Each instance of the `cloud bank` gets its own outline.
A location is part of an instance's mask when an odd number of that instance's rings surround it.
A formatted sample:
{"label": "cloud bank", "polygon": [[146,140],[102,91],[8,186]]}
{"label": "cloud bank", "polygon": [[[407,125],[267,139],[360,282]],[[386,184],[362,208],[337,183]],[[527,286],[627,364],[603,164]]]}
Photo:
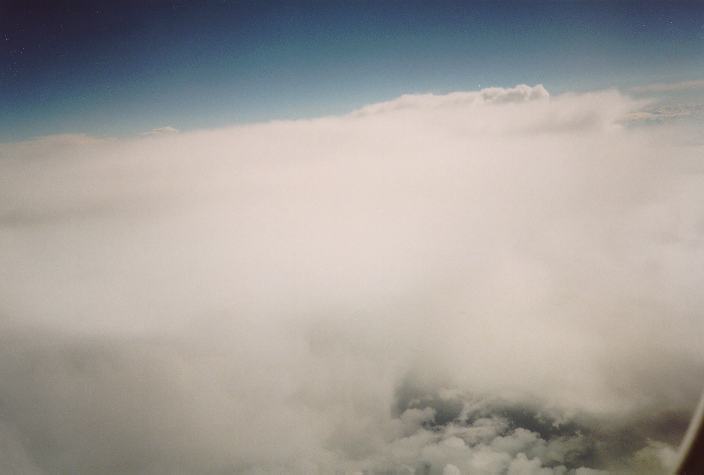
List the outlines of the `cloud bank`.
{"label": "cloud bank", "polygon": [[693,90],[700,89],[704,89],[704,80],[690,80],[686,81],[667,83],[657,83],[634,87],[630,89],[631,92],[636,93],[662,93]]}
{"label": "cloud bank", "polygon": [[704,356],[701,349],[704,263],[704,148],[671,127],[629,128],[624,120],[644,104],[616,91],[550,96],[541,85],[444,95],[406,96],[343,116],[144,136],[132,139],[99,139],[80,135],[56,136],[0,146],[0,458],[2,473],[125,473],[158,474],[373,473],[554,475],[657,474],[671,466],[704,377]]}

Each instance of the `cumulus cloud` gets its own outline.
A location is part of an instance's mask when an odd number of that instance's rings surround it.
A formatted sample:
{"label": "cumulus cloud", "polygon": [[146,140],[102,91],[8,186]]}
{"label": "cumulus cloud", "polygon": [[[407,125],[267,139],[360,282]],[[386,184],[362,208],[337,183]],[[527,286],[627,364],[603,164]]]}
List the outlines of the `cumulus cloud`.
{"label": "cumulus cloud", "polygon": [[704,356],[701,351],[704,262],[704,148],[671,127],[638,128],[624,125],[644,104],[614,90],[552,96],[540,85],[449,94],[406,96],[340,116],[115,140],[74,136],[0,145],[0,449],[9,455],[0,467],[10,473],[367,473],[574,475],[658,473],[670,467],[704,377]]}

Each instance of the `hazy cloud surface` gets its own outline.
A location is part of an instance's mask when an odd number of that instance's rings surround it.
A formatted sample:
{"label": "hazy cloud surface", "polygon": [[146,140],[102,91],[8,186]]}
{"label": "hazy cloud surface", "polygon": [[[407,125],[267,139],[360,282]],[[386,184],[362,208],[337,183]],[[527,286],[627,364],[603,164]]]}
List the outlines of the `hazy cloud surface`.
{"label": "hazy cloud surface", "polygon": [[701,338],[704,333],[704,147],[700,139],[663,122],[645,128],[627,124],[645,104],[615,91],[550,96],[542,86],[414,96],[365,107],[349,115],[180,133],[169,127],[132,139],[105,139],[65,134],[0,147],[0,472],[24,474],[187,474],[346,473],[555,475],[656,474],[670,468],[704,376]]}

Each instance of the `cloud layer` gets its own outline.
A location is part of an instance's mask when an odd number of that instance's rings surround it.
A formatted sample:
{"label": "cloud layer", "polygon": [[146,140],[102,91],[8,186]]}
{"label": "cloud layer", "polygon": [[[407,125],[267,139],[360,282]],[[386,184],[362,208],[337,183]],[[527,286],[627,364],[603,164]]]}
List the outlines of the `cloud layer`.
{"label": "cloud layer", "polygon": [[704,80],[691,80],[689,81],[685,81],[670,83],[657,83],[634,87],[629,90],[634,93],[665,93],[669,92],[693,90],[700,89],[704,89]]}
{"label": "cloud layer", "polygon": [[0,449],[2,473],[313,473],[542,474],[660,473],[670,465],[704,377],[704,356],[701,350],[704,262],[704,148],[670,127],[631,128],[623,123],[644,104],[614,91],[550,96],[542,86],[405,97],[337,117],[269,123],[198,132],[152,134],[133,139],[100,139],[78,135],[56,136],[0,146]]}

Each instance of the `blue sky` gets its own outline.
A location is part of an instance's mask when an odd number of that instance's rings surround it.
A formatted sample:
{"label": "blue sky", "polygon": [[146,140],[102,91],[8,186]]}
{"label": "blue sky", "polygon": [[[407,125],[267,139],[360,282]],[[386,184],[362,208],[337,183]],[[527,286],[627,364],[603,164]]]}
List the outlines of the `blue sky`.
{"label": "blue sky", "polygon": [[0,141],[10,141],[54,133],[133,134],[167,125],[183,130],[281,118],[308,117],[345,112],[365,104],[413,92],[443,92],[476,89],[480,87],[543,83],[551,92],[617,87],[623,88],[657,82],[674,82],[704,78],[704,4],[696,2],[395,2],[197,2],[75,2],[71,5],[33,6],[25,2],[4,2],[0,9]]}

